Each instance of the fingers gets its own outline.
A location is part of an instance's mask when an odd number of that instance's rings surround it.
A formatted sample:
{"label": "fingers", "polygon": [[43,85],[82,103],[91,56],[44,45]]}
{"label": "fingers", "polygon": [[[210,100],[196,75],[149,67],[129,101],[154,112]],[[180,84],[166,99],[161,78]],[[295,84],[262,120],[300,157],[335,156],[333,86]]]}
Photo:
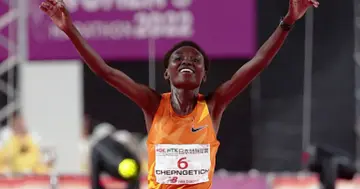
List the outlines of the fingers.
{"label": "fingers", "polygon": [[68,12],[65,10],[65,6],[64,3],[61,2],[57,4],[57,7],[63,12]]}
{"label": "fingers", "polygon": [[46,8],[41,4],[39,7],[43,12],[47,12],[49,10]]}
{"label": "fingers", "polygon": [[55,0],[45,0],[52,5],[56,5],[57,3],[57,1]]}
{"label": "fingers", "polygon": [[45,12],[47,12],[52,9],[53,6],[48,2],[42,2],[40,5],[40,9]]}
{"label": "fingers", "polygon": [[318,8],[318,7],[320,3],[316,0],[308,0],[308,1],[310,4],[311,5],[316,8]]}
{"label": "fingers", "polygon": [[50,11],[55,9],[56,8],[60,9],[61,11],[65,11],[65,7],[63,1],[61,0],[46,0],[40,4],[39,8],[43,11],[47,13]]}

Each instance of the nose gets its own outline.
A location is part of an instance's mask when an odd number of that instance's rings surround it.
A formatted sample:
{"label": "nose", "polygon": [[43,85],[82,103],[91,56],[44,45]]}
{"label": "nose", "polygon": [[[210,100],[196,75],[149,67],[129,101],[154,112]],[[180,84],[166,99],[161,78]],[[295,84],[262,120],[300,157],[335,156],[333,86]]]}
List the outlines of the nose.
{"label": "nose", "polygon": [[191,57],[185,57],[182,62],[182,64],[188,65],[192,65],[193,62]]}

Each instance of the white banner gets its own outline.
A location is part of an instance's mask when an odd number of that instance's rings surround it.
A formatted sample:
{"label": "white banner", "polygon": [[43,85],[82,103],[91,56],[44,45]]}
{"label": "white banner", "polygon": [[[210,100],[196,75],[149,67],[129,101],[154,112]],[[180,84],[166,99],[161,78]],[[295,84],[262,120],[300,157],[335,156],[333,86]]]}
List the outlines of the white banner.
{"label": "white banner", "polygon": [[25,121],[30,130],[37,133],[41,139],[40,143],[41,147],[49,148],[55,151],[57,159],[54,167],[56,172],[63,173],[80,173],[81,169],[80,167],[81,163],[79,145],[81,134],[81,130],[83,126],[83,102],[82,65],[84,64],[79,61],[48,61],[44,62],[33,62],[21,64],[19,85],[21,90],[20,96],[21,110],[24,116]]}

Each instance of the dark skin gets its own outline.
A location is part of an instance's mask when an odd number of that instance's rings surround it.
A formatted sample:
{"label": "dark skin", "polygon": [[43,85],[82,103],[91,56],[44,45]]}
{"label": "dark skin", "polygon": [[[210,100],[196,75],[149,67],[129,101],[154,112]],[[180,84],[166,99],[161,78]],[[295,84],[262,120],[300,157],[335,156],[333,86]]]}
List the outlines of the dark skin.
{"label": "dark skin", "polygon": [[[108,66],[105,62],[88,44],[73,24],[69,14],[62,0],[47,0],[40,5],[40,9],[46,13],[52,20],[70,39],[81,56],[93,72],[103,79],[112,86],[136,103],[143,111],[145,117],[147,130],[150,130],[151,124],[160,103],[161,95],[147,86],[137,83],[121,71]],[[191,113],[195,107],[198,94],[201,83],[206,81],[206,74],[203,55],[194,48],[185,46],[176,50],[171,56],[169,65],[164,74],[164,78],[170,81],[171,93],[171,104],[175,112],[180,115],[186,115]],[[239,69],[231,78],[217,88],[212,95],[207,97],[207,104],[212,118],[215,131],[218,131],[223,112],[231,101],[242,91],[246,88],[253,79],[263,70],[268,66],[283,44],[289,32],[284,30],[278,26],[275,31],[265,43],[261,47],[253,58]],[[319,2],[315,0],[290,0],[288,12],[284,19],[285,23],[292,25],[305,14],[306,11],[310,6],[319,7]],[[181,72],[181,68],[188,68],[195,73],[185,73]]]}

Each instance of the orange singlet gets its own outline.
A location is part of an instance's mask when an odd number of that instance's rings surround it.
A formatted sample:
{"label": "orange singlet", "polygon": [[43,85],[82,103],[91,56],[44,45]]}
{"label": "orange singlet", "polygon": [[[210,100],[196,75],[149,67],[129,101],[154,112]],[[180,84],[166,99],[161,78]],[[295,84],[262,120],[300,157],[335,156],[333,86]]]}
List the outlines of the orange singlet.
{"label": "orange singlet", "polygon": [[216,160],[216,155],[219,145],[209,112],[204,96],[199,95],[196,107],[191,114],[184,116],[179,116],[173,111],[170,100],[170,93],[164,93],[162,97],[160,104],[155,116],[150,130],[148,136],[147,144],[148,152],[148,166],[149,170],[148,179],[148,189],[178,189],[182,188],[203,189],[207,189],[211,188]]}

